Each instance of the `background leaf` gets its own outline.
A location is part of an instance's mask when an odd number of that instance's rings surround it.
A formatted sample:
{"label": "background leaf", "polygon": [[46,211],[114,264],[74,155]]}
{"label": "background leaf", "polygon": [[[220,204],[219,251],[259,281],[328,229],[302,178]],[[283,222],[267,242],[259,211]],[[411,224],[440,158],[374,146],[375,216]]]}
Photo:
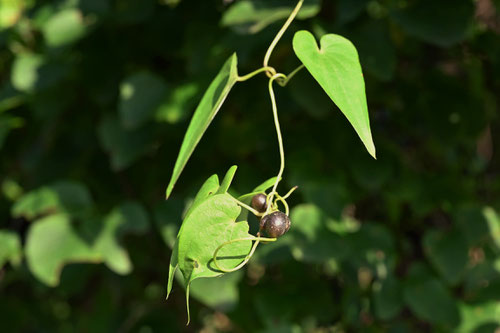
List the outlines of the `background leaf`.
{"label": "background leaf", "polygon": [[[248,33],[252,34],[257,33],[276,21],[285,20],[295,7],[296,3],[284,0],[240,0],[226,10],[222,18],[221,24],[224,26],[230,26],[235,28],[239,33]],[[298,19],[304,19],[315,16],[318,12],[320,8],[320,0],[305,0],[303,5],[297,16]]]}

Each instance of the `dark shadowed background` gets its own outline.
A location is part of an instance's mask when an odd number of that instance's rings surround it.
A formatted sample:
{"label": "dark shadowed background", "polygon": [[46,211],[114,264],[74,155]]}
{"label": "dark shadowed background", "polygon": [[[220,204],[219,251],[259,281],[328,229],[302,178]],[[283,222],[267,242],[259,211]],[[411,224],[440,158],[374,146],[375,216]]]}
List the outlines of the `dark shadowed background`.
{"label": "dark shadowed background", "polygon": [[233,186],[234,193],[245,193],[278,172],[279,158],[265,74],[235,86],[192,157],[168,202],[163,198],[188,121],[204,90],[232,51],[237,51],[241,75],[257,69],[271,40],[296,3],[291,0],[67,0],[61,1],[1,0],[0,13],[0,332],[171,332],[182,331],[225,332],[499,332],[500,313],[500,0],[306,0],[304,9],[276,48],[270,63],[285,74],[300,64],[290,45],[294,31],[307,28],[316,34],[337,33],[350,38],[359,50],[366,84],[370,116],[378,160],[370,158],[346,119],[307,72],[302,70],[286,88],[276,88],[287,162],[281,193],[296,184],[300,187],[290,200],[292,228],[279,242],[261,246],[245,269],[216,279],[201,279],[192,283],[191,325],[186,328],[185,294],[179,279],[169,300],[165,301],[169,259],[183,211],[205,179],[215,173],[222,175],[233,163],[239,166]]}

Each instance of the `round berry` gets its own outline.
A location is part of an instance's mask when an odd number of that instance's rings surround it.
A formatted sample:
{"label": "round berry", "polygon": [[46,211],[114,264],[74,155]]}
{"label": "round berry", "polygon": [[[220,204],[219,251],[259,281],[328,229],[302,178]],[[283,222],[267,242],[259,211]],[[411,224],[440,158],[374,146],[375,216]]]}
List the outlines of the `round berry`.
{"label": "round berry", "polygon": [[261,213],[265,212],[267,208],[267,197],[265,194],[259,193],[261,194],[257,194],[252,198],[252,202],[251,204],[254,209]]}
{"label": "round berry", "polygon": [[288,231],[290,227],[291,222],[288,216],[280,211],[276,211],[263,217],[261,220],[261,229],[263,229],[269,237],[276,238],[280,237]]}

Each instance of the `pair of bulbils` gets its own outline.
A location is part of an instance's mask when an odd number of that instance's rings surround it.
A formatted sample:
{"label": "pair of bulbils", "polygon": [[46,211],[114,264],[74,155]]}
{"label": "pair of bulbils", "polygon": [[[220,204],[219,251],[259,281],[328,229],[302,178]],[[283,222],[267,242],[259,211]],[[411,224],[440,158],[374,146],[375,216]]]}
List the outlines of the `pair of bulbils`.
{"label": "pair of bulbils", "polygon": [[[260,221],[260,228],[259,232],[264,231],[268,237],[277,238],[283,235],[289,230],[291,222],[288,216],[284,213],[280,211],[276,211],[263,216]],[[252,199],[252,207],[260,213],[264,213],[267,209],[267,196],[263,193],[255,195]]]}

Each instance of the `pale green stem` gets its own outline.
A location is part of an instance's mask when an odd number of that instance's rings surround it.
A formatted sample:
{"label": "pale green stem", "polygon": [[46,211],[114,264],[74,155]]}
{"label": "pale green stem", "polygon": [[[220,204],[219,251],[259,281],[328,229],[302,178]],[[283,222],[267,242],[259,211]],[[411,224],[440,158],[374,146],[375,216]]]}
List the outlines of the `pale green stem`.
{"label": "pale green stem", "polygon": [[[285,199],[282,197],[277,193],[276,194],[276,201],[281,201],[283,204],[285,208],[285,213],[288,217],[289,213],[289,207]],[[276,204],[277,206],[277,203]]]}
{"label": "pale green stem", "polygon": [[297,68],[287,75],[286,76],[282,81],[277,81],[282,87],[286,86],[289,81],[302,69],[304,68],[304,66],[303,64],[297,67]]}
{"label": "pale green stem", "polygon": [[298,188],[298,186],[294,186],[293,188],[289,190],[289,191],[286,195],[281,198],[285,200]]}
{"label": "pale green stem", "polygon": [[274,185],[267,199],[268,207],[265,214],[266,216],[270,211],[272,205],[268,204],[273,202],[273,198],[276,192],[277,187],[280,180],[284,171],[285,165],[283,142],[280,127],[278,116],[277,105],[276,106],[275,96],[273,88],[273,81],[279,78],[287,78],[284,74],[279,73],[274,75],[270,78],[268,87],[272,105],[272,108],[275,125],[278,139],[280,156],[280,168]]}
{"label": "pale green stem", "polygon": [[[249,237],[234,239],[226,242],[220,245],[215,251],[213,255],[213,260],[214,264],[217,268],[219,270],[225,273],[233,272],[243,267],[250,259],[253,255],[260,241],[273,242],[277,240],[276,238],[267,238],[258,236],[260,237]],[[241,241],[246,241],[249,240],[255,241],[249,253],[241,263],[237,266],[231,269],[227,269],[220,267],[218,263],[216,258],[218,253],[223,247],[236,242]]]}
{"label": "pale green stem", "polygon": [[[283,26],[275,37],[271,44],[270,45],[266,53],[264,58],[263,65],[264,67],[268,67],[269,60],[272,53],[275,47],[285,32],[286,30],[294,19],[299,11],[302,5],[304,0],[299,0],[296,6]],[[271,72],[266,72],[266,74],[270,77],[274,75],[275,74],[269,73]]]}
{"label": "pale green stem", "polygon": [[263,216],[263,213],[261,213],[256,210],[250,206],[240,201],[235,198],[232,197],[232,198],[237,204],[253,213],[256,216]]}
{"label": "pale green stem", "polygon": [[242,76],[238,76],[237,81],[242,82],[247,80],[262,72],[272,73],[272,75],[276,74],[276,70],[272,67],[267,66],[258,69],[246,75]]}

